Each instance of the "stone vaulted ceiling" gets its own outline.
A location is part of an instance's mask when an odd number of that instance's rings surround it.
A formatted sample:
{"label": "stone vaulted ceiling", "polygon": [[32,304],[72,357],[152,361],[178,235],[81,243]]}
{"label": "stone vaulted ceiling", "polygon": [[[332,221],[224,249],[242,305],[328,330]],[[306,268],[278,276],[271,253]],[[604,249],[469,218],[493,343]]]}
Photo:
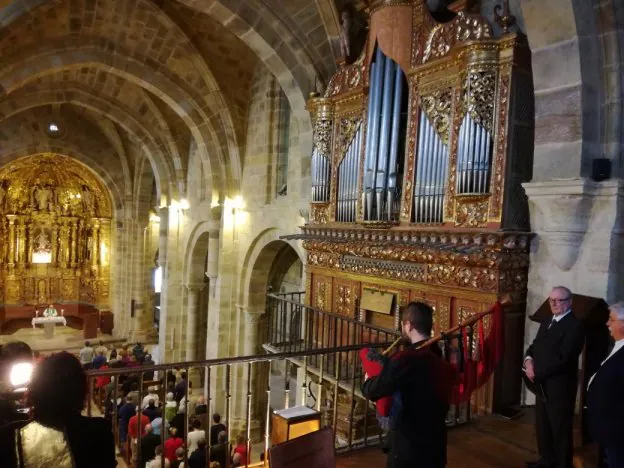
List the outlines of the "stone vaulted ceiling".
{"label": "stone vaulted ceiling", "polygon": [[[247,115],[256,68],[265,66],[278,80],[297,115],[302,115],[306,96],[316,83],[325,83],[335,69],[335,56],[331,45],[337,24],[328,24],[328,11],[336,11],[331,0],[157,0],[0,0],[0,164],[22,155],[54,151],[77,158],[94,169],[108,184],[118,209],[128,198],[134,200],[134,211],[150,205],[154,183],[162,200],[185,196],[189,154],[199,153],[203,177],[217,199],[240,189],[247,131]],[[61,123],[63,131],[58,135],[50,135],[45,128],[52,121]]]}

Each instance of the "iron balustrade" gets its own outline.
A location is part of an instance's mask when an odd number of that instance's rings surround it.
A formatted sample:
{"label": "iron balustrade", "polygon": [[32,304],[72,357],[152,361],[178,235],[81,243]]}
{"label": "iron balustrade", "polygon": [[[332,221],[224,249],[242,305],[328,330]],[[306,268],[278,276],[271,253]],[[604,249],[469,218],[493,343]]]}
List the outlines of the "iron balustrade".
{"label": "iron balustrade", "polygon": [[[252,418],[262,418],[263,434],[261,448],[264,453],[270,448],[271,416],[273,411],[289,407],[290,388],[272,388],[271,378],[267,380],[265,388],[259,390],[254,382],[263,372],[266,377],[282,365],[287,376],[292,365],[301,366],[305,372],[312,370],[309,364],[314,357],[319,366],[316,372],[318,383],[316,392],[311,399],[308,378],[304,379],[299,389],[296,403],[316,408],[323,416],[324,426],[331,426],[334,431],[336,451],[344,451],[379,442],[380,431],[368,423],[374,418],[375,407],[362,396],[360,389],[364,376],[360,365],[352,365],[346,372],[340,369],[343,362],[355,362],[360,349],[371,344],[360,344],[332,348],[237,357],[136,367],[93,370],[87,373],[89,390],[86,412],[89,416],[103,416],[111,421],[117,448],[124,448],[119,438],[119,399],[124,397],[121,385],[122,378],[138,377],[138,396],[135,403],[141,407],[150,386],[158,386],[158,401],[162,402],[161,447],[165,444],[167,428],[164,407],[166,399],[167,373],[171,371],[184,371],[188,377],[199,374],[201,380],[208,410],[206,421],[211,422],[215,407],[222,409],[223,418],[221,422],[226,426],[228,434],[228,454],[231,453],[234,422],[238,422],[238,432],[244,435],[247,446],[247,453],[251,454],[252,442]],[[338,401],[345,398],[353,402],[358,397],[364,401],[363,432],[355,433],[353,413],[356,407],[353,403],[347,429],[338,430]],[[189,408],[189,398],[184,398],[184,447],[188,447],[188,433],[192,423]],[[233,386],[232,377],[245,375],[246,379],[244,394]],[[97,378],[111,378],[110,392],[97,385]],[[209,436],[209,427],[202,427],[206,432],[206,459],[210,460],[211,450]],[[234,396],[244,399],[244,406],[239,403],[236,407],[245,411],[233,414]],[[131,448],[141,455],[141,437]],[[145,373],[157,373],[154,379],[146,380]],[[379,342],[371,347],[387,347],[390,343]],[[263,463],[249,463],[245,460],[245,466],[263,466]],[[140,417],[138,419],[138,434],[143,434]],[[284,399],[271,398],[274,393],[278,395],[283,392]],[[265,406],[254,414],[253,408],[258,408],[258,402]],[[324,363],[335,362],[333,370]],[[186,467],[189,454],[186,450],[184,457]],[[274,401],[283,401],[283,405],[276,405]],[[161,456],[164,467],[164,452]],[[232,395],[237,390],[239,395]],[[334,405],[327,406],[328,401]]]}

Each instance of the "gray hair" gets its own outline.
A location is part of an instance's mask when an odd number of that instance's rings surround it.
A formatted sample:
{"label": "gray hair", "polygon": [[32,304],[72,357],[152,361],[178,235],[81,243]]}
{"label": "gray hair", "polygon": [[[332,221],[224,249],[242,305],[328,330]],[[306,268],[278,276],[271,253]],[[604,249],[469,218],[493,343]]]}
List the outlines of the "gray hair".
{"label": "gray hair", "polygon": [[225,443],[227,440],[227,432],[225,431],[220,431],[218,434],[218,442],[221,443]]}
{"label": "gray hair", "polygon": [[557,290],[562,290],[566,292],[567,296],[571,298],[573,295],[573,294],[570,289],[564,286],[556,286],[552,288],[552,290],[559,289]]}
{"label": "gray hair", "polygon": [[610,311],[615,313],[618,320],[623,320],[624,322],[624,302],[619,302],[610,306],[609,309]]}

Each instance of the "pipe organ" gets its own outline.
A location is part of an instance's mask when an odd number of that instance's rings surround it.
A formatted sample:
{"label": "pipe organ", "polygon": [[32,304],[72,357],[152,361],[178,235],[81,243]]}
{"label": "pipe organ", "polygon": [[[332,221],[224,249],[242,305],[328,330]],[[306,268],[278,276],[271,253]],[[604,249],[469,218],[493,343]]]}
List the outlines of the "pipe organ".
{"label": "pipe organ", "polygon": [[506,357],[491,383],[473,398],[473,409],[487,413],[495,406],[519,402],[520,382],[518,367],[522,353],[530,238],[527,199],[520,184],[531,179],[534,118],[530,54],[525,36],[511,31],[495,38],[486,18],[462,9],[466,2],[455,2],[454,13],[445,24],[435,21],[424,0],[371,0],[367,43],[360,57],[350,65],[341,65],[330,81],[323,95],[313,94],[307,102],[314,128],[310,221],[295,238],[302,239],[307,253],[306,298],[311,305],[391,329],[398,329],[400,308],[415,299],[429,303],[435,309],[435,331],[439,333],[487,307],[501,293],[511,293],[515,305],[506,311]]}
{"label": "pipe organ", "polygon": [[54,154],[43,154],[20,159],[0,169],[0,234],[2,241],[0,252],[0,323],[15,318],[32,317],[34,308],[52,303],[65,304],[72,310],[79,304],[97,308],[107,308],[109,291],[109,266],[111,206],[103,186],[90,171],[70,158]]}

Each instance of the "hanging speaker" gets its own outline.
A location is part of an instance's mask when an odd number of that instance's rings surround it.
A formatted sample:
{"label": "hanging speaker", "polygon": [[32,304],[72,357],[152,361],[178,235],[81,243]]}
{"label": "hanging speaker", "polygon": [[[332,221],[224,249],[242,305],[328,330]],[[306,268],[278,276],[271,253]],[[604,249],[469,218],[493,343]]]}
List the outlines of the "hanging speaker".
{"label": "hanging speaker", "polygon": [[592,172],[591,176],[593,180],[598,181],[603,181],[611,178],[611,171],[612,167],[611,160],[606,158],[597,158],[592,161]]}

